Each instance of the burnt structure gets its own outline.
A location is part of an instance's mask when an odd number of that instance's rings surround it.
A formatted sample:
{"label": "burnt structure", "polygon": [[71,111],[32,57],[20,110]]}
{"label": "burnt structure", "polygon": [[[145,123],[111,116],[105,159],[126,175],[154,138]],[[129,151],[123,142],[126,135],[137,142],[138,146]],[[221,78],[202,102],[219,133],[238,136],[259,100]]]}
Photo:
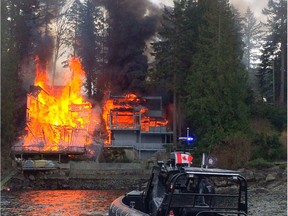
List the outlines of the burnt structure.
{"label": "burnt structure", "polygon": [[169,124],[165,117],[165,113],[162,108],[162,97],[156,96],[138,97],[134,95],[128,95],[124,96],[112,96],[109,101],[110,102],[106,109],[108,109],[105,114],[104,119],[106,119],[108,138],[107,142],[105,143],[105,147],[120,148],[132,148],[138,152],[138,157],[142,159],[150,156],[157,151],[164,151],[166,146],[171,145],[173,133]]}
{"label": "burnt structure", "polygon": [[[62,101],[58,107],[57,104],[60,99],[56,97],[63,91],[63,87],[59,86],[54,86],[49,92],[38,86],[31,86],[30,91],[27,95],[26,126],[25,131],[26,131],[26,135],[20,138],[18,142],[11,149],[16,158],[20,158],[25,159],[33,157],[50,158],[56,158],[67,157],[70,155],[80,155],[85,153],[85,147],[89,139],[88,136],[88,128],[91,112],[91,104],[87,102],[76,104],[68,102]],[[62,105],[62,113],[57,109]]]}

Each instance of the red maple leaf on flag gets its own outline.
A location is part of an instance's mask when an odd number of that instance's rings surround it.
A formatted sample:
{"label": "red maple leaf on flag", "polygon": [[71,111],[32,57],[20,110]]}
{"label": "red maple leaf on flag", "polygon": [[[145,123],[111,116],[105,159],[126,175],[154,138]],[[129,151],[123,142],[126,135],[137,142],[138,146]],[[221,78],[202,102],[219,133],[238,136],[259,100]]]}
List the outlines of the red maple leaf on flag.
{"label": "red maple leaf on flag", "polygon": [[177,164],[186,163],[190,164],[192,162],[193,158],[191,155],[183,153],[178,152],[176,153],[175,154],[175,163]]}

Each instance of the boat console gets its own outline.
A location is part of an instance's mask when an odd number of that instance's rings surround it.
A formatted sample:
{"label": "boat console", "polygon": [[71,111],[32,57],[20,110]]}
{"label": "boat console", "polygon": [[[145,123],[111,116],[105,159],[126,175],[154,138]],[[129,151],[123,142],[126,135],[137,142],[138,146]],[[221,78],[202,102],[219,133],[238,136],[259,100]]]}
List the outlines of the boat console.
{"label": "boat console", "polygon": [[245,179],[238,171],[219,169],[202,168],[194,167],[189,167],[189,165],[181,166],[174,165],[170,163],[166,164],[161,163],[157,166],[153,167],[150,179],[144,191],[132,191],[114,201],[111,205],[109,212],[109,216],[120,215],[138,215],[167,216],[171,215],[192,216],[202,216],[247,215],[247,183]]}

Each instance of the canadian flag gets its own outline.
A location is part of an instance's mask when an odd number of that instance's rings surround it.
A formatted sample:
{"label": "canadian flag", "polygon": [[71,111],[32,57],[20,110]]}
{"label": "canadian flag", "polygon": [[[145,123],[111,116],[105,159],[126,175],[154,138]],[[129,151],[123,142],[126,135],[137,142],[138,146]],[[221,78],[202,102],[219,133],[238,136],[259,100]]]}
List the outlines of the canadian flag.
{"label": "canadian flag", "polygon": [[183,153],[178,152],[176,153],[175,154],[175,163],[177,164],[186,163],[190,164],[192,162],[193,158],[191,155]]}

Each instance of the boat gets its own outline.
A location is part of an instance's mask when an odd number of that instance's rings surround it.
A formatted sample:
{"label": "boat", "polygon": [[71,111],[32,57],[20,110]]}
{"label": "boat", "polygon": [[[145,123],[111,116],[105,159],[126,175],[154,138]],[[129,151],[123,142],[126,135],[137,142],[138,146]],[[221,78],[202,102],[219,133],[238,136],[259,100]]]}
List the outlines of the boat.
{"label": "boat", "polygon": [[[141,190],[133,190],[115,199],[111,204],[109,210],[109,216],[170,216],[174,215],[185,216],[203,216],[248,215],[247,192],[247,181],[238,171],[212,168],[210,168],[202,164],[200,167],[194,167],[189,163],[179,163],[175,160],[176,156],[180,152],[175,152],[170,155],[175,155],[174,160],[172,157],[165,163],[162,161],[152,168],[152,173],[145,189]],[[189,153],[180,153],[189,157]]]}

